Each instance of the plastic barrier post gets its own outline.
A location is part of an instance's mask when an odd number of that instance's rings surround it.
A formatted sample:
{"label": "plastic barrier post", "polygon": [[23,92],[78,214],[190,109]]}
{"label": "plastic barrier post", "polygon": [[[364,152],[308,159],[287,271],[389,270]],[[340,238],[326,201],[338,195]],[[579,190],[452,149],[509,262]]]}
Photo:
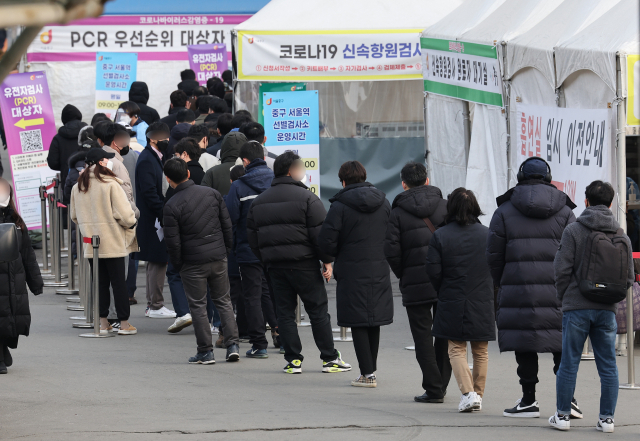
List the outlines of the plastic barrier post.
{"label": "plastic barrier post", "polygon": [[84,243],[90,243],[93,248],[93,270],[92,291],[91,295],[93,304],[93,326],[94,332],[92,333],[80,334],[80,337],[95,338],[104,338],[116,336],[114,335],[116,334],[108,332],[101,335],[100,328],[99,301],[99,250],[100,240],[99,236],[95,235],[91,238],[84,238]]}

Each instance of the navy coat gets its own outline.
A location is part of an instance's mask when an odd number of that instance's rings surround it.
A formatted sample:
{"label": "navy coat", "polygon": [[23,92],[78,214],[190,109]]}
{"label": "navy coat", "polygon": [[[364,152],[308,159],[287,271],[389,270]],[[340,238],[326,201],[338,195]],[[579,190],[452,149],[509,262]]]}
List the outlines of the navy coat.
{"label": "navy coat", "polygon": [[556,295],[553,263],[565,227],[576,220],[572,210],[575,206],[568,196],[551,185],[539,180],[522,182],[497,199],[499,207],[494,213],[490,225],[486,255],[493,279],[493,284],[499,286],[497,320],[500,351],[545,352],[562,352],[562,317],[561,304]]}
{"label": "navy coat", "polygon": [[163,163],[151,146],[147,146],[140,154],[136,165],[135,174],[136,204],[140,212],[136,233],[140,251],[135,254],[134,259],[161,263],[168,262],[168,256],[165,241],[160,242],[157,235],[157,231],[155,226],[156,220],[163,222],[164,197],[162,192],[163,168]]}

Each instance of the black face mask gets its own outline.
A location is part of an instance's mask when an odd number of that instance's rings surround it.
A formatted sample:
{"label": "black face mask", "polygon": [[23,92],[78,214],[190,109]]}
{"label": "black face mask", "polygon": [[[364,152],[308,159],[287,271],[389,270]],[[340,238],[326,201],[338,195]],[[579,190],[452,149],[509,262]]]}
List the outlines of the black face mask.
{"label": "black face mask", "polygon": [[159,151],[163,153],[167,150],[169,143],[169,141],[167,140],[163,140],[161,141],[156,141],[156,146]]}
{"label": "black face mask", "polygon": [[120,155],[123,156],[127,155],[128,154],[130,150],[130,146],[127,145],[127,146],[122,147],[120,151]]}

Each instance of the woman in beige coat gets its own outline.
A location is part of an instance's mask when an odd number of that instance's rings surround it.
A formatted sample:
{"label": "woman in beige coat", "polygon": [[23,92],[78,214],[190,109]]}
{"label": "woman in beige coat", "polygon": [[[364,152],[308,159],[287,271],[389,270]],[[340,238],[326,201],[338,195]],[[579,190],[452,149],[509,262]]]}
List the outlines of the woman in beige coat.
{"label": "woman in beige coat", "polygon": [[[90,149],[85,160],[87,166],[78,178],[78,182],[72,189],[70,206],[72,219],[79,227],[83,237],[91,237],[97,234],[100,238],[99,257],[99,301],[101,334],[112,330],[107,319],[110,303],[110,285],[113,290],[116,312],[121,324],[118,334],[123,335],[137,334],[137,330],[129,322],[130,308],[125,277],[125,256],[138,250],[135,235],[136,218],[125,193],[121,186],[122,182],[106,166],[109,159],[114,157],[114,153],[108,153],[101,149]],[[93,251],[91,245],[84,243],[84,256],[93,256]],[[89,263],[93,268],[93,259],[89,259]]]}

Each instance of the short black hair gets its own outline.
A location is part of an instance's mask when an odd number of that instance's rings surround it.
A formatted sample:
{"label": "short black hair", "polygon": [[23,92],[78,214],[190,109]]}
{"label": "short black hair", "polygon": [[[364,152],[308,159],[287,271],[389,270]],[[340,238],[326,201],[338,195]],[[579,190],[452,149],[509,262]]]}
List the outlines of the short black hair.
{"label": "short black hair", "polygon": [[251,117],[250,113],[241,111],[239,111],[233,116],[232,123],[232,128],[238,128],[238,129],[244,124],[251,122],[253,122],[253,118]]}
{"label": "short black hair", "polygon": [[209,111],[211,107],[211,103],[213,99],[214,98],[209,95],[203,95],[198,97],[196,101],[196,105],[200,114],[207,114]]}
{"label": "short black hair", "polygon": [[239,157],[242,159],[246,159],[250,162],[256,159],[264,159],[264,150],[261,144],[254,142],[247,142],[240,147]]}
{"label": "short black hair", "polygon": [[113,123],[109,120],[101,120],[103,121],[99,121],[94,125],[93,130],[94,134],[96,138],[104,142],[105,132],[107,125]]}
{"label": "short black hair", "polygon": [[289,172],[292,165],[295,161],[300,159],[300,156],[292,151],[286,151],[275,159],[273,167],[275,177],[279,177],[286,176]]}
{"label": "short black hair", "polygon": [[610,183],[601,181],[602,180],[596,180],[591,183],[586,187],[585,196],[588,201],[590,206],[604,205],[604,206],[608,207],[611,205],[615,195],[615,191],[614,190]]}
{"label": "short black hair", "polygon": [[149,139],[149,134],[151,134],[154,132],[165,132],[169,137],[170,131],[168,125],[160,120],[158,120],[150,125],[147,129],[145,133],[147,139]]}
{"label": "short black hair", "polygon": [[91,120],[91,126],[95,126],[98,122],[105,121],[110,121],[110,120],[106,115],[105,113],[97,113],[95,114],[94,114]]}
{"label": "short black hair", "polygon": [[209,137],[210,133],[209,132],[209,128],[203,124],[199,124],[201,125],[193,125],[189,130],[187,136],[192,138],[199,142],[205,137]]}
{"label": "short black hair", "polygon": [[164,173],[169,179],[175,183],[181,183],[185,181],[188,177],[188,167],[186,162],[180,158],[174,157],[166,161],[163,169]]}
{"label": "short black hair", "polygon": [[228,107],[226,101],[217,97],[211,97],[211,100],[209,104],[210,108],[212,109],[214,113],[228,113]]}
{"label": "short black hair", "polygon": [[196,139],[190,137],[186,137],[181,140],[175,145],[175,152],[179,154],[186,152],[189,157],[192,161],[198,161],[202,153],[202,151]]}
{"label": "short black hair", "polygon": [[347,161],[341,165],[338,174],[339,180],[347,185],[362,183],[366,181],[367,176],[365,167],[358,161]]}
{"label": "short black hair", "polygon": [[241,165],[236,165],[230,169],[230,178],[232,182],[236,180],[245,175],[246,172],[244,167]]}
{"label": "short black hair", "polygon": [[191,123],[191,122],[195,121],[195,114],[192,110],[188,109],[180,109],[182,110],[178,111],[176,119],[177,123]]}
{"label": "short black hair", "polygon": [[243,124],[239,129],[239,131],[244,134],[248,141],[256,141],[263,145],[265,133],[264,127],[259,123],[253,121]]}
{"label": "short black hair", "polygon": [[213,84],[217,82],[222,83],[222,80],[218,77],[214,76],[207,79],[207,81],[206,86],[208,90]]}
{"label": "short black hair", "polygon": [[100,132],[103,137],[99,139],[101,139],[105,145],[110,146],[116,136],[119,132],[123,132],[128,134],[128,131],[122,125],[114,123],[109,122],[102,125],[100,125],[101,132]]}
{"label": "short black hair", "polygon": [[218,117],[217,126],[220,132],[221,136],[224,136],[230,132],[233,128],[233,116],[228,113],[224,113]]}
{"label": "short black hair", "polygon": [[119,107],[119,108],[124,110],[125,114],[126,114],[131,117],[133,116],[137,116],[140,114],[140,110],[139,105],[132,101],[126,101],[122,103],[121,103]]}
{"label": "short black hair", "polygon": [[195,72],[191,69],[187,69],[180,72],[181,80],[195,80],[196,78]]}
{"label": "short black hair", "polygon": [[221,75],[223,81],[230,85],[232,83],[233,75],[232,71],[230,70],[225,70]]}
{"label": "short black hair", "polygon": [[402,169],[400,175],[402,180],[406,185],[407,187],[412,188],[424,185],[427,179],[427,174],[426,167],[422,164],[411,161],[406,164]]}
{"label": "short black hair", "polygon": [[199,86],[193,90],[192,95],[192,96],[199,97],[207,95],[209,95],[208,89],[206,87],[202,86]]}
{"label": "short black hair", "polygon": [[184,107],[186,106],[187,98],[188,98],[185,92],[181,90],[176,90],[170,94],[170,101],[174,108],[175,107]]}
{"label": "short black hair", "polygon": [[473,192],[462,187],[456,189],[449,195],[447,205],[447,223],[456,222],[460,225],[470,225],[478,222],[478,217],[483,214],[475,196]]}
{"label": "short black hair", "polygon": [[210,94],[219,98],[224,98],[226,91],[224,84],[225,83],[219,82],[214,82],[208,89]]}

